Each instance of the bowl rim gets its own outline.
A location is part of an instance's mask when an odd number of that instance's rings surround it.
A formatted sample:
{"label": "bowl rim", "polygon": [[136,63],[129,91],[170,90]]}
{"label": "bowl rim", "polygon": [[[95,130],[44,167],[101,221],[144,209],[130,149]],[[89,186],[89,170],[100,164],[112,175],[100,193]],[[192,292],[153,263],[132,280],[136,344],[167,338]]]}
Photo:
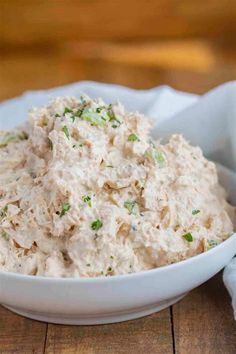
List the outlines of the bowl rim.
{"label": "bowl rim", "polygon": [[202,259],[219,251],[230,243],[235,243],[235,256],[236,254],[236,232],[234,232],[229,238],[222,242],[218,245],[211,249],[196,255],[175,263],[137,272],[118,275],[111,276],[107,277],[106,276],[94,277],[59,277],[39,276],[23,274],[21,273],[4,271],[0,270],[0,279],[2,275],[3,276],[9,278],[20,280],[21,279],[28,282],[57,283],[71,283],[87,284],[94,283],[94,284],[115,282],[124,280],[133,279],[139,278],[143,276],[149,276],[173,270],[177,270],[181,267],[189,263],[196,262]]}

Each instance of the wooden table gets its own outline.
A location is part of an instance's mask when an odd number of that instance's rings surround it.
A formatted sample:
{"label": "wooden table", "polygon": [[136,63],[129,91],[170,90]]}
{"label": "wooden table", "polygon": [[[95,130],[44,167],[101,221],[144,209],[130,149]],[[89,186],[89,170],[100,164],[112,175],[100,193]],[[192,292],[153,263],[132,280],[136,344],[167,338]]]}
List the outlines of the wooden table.
{"label": "wooden table", "polygon": [[234,320],[230,299],[222,283],[222,275],[220,273],[208,282],[188,294],[183,300],[171,307],[160,312],[141,319],[110,325],[92,326],[69,326],[48,324],[30,320],[14,314],[0,306],[0,354],[15,353],[26,354],[30,353],[65,354],[118,354],[122,353],[135,354],[143,353],[156,354],[170,354],[174,353],[185,354],[236,354],[236,324]]}

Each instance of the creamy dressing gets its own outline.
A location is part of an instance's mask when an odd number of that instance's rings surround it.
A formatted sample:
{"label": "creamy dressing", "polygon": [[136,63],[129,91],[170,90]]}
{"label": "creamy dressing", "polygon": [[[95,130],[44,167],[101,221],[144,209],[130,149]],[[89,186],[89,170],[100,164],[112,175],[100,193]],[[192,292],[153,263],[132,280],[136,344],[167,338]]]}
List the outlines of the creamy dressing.
{"label": "creamy dressing", "polygon": [[36,275],[70,277],[92,277],[122,274],[150,269],[182,260],[208,250],[228,238],[233,232],[233,222],[236,210],[226,202],[225,192],[219,184],[215,164],[204,158],[200,148],[191,146],[181,135],[173,135],[166,145],[153,140],[150,135],[151,122],[139,113],[127,113],[120,104],[107,105],[100,99],[60,97],[50,102],[48,106],[34,109],[30,113],[28,122],[14,131],[0,133],[0,270]]}

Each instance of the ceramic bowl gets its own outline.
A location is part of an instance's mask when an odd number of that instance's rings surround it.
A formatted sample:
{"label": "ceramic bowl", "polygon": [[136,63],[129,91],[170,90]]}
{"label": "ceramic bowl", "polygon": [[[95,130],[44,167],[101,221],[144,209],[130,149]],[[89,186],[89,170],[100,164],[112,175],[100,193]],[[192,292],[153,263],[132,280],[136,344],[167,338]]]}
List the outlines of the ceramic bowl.
{"label": "ceramic bowl", "polygon": [[[117,276],[93,278],[60,278],[38,277],[12,273],[0,272],[0,304],[21,315],[37,320],[55,323],[84,325],[112,323],[138,318],[161,310],[177,302],[190,291],[209,279],[227,265],[236,253],[236,233],[228,239],[211,250],[188,259],[177,263],[142,272]],[[235,174],[226,168],[218,165],[218,170],[220,181],[229,193],[231,202],[236,204],[236,179]]]}
{"label": "ceramic bowl", "polygon": [[178,263],[139,273],[110,277],[75,279],[77,278],[54,278],[38,277],[9,273],[0,272],[0,304],[21,315],[37,320],[55,323],[84,325],[112,323],[138,318],[161,310],[178,301],[194,288],[206,281],[227,265],[236,252],[236,233],[222,244],[206,252]]}
{"label": "ceramic bowl", "polygon": [[[21,315],[35,319],[54,323],[86,325],[119,322],[144,316],[161,310],[178,301],[190,291],[209,279],[227,265],[236,253],[236,233],[225,242],[206,252],[178,263],[143,272],[118,276],[94,278],[56,278],[38,277],[9,273],[0,272],[0,304]],[[228,100],[236,89],[236,84],[229,84],[202,98],[193,110],[186,110],[169,124],[169,119],[165,126],[158,125],[156,129],[163,136],[178,129],[183,133],[195,144],[200,145],[209,156],[217,159],[232,168],[236,165],[231,151],[235,144],[235,134],[231,133],[222,117],[229,117],[233,123],[235,98],[230,106]],[[45,92],[31,93],[5,103],[1,104],[0,117],[0,122],[3,128],[12,127],[25,119],[27,109],[33,104],[40,105],[46,102],[49,95],[71,94],[76,95],[81,91],[98,97],[98,92],[110,100],[117,96],[130,109],[135,108],[147,114],[152,114],[147,109],[152,101],[153,112],[163,120],[165,115],[161,115],[164,109],[167,116],[174,113],[176,105],[179,110],[195,102],[197,97],[175,92],[167,88],[157,88],[147,91],[136,91],[114,86],[110,86],[93,83],[81,83]],[[220,180],[228,192],[232,203],[236,205],[236,179],[235,174],[224,168],[220,168]],[[223,156],[220,147],[224,147],[226,152]],[[199,116],[204,122],[199,125],[198,121]],[[228,134],[224,140],[222,135],[224,131]],[[226,114],[231,106],[232,115]],[[194,118],[187,125],[188,117]],[[209,119],[209,124],[205,124],[205,118]],[[214,146],[215,154],[211,153]],[[227,99],[227,105],[223,104]],[[234,139],[230,140],[231,134]],[[172,126],[174,121],[176,126]]]}

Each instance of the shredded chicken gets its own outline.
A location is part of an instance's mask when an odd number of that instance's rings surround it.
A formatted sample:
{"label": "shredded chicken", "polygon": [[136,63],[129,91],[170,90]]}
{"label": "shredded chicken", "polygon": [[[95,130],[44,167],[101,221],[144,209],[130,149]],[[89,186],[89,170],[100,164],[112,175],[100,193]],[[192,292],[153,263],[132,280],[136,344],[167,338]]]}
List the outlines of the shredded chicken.
{"label": "shredded chicken", "polygon": [[27,123],[13,131],[0,133],[0,270],[35,275],[69,277],[92,277],[116,275],[142,271],[173,263],[201,253],[219,244],[233,233],[233,221],[235,209],[227,203],[225,192],[219,184],[215,165],[203,157],[201,149],[190,145],[181,135],[173,135],[166,145],[152,139],[150,135],[151,122],[139,113],[127,113],[120,104],[106,105],[101,99],[93,100],[85,96],[80,99],[68,97],[60,97],[53,100],[45,107],[32,109]]}

